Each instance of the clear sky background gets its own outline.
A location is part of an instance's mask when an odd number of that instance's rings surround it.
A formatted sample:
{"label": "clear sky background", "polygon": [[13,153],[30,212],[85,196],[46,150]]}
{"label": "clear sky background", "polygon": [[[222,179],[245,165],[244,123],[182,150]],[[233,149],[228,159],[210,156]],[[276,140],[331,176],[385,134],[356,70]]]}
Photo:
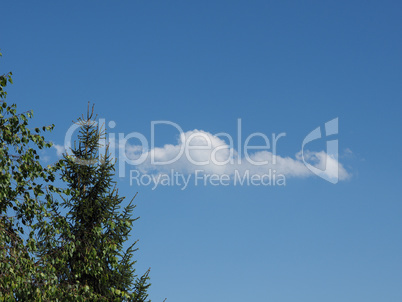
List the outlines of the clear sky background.
{"label": "clear sky background", "polygon": [[[72,121],[85,112],[88,101],[93,102],[100,117],[116,122],[115,133],[139,132],[150,138],[151,121],[168,120],[179,124],[185,132],[199,129],[210,133],[227,132],[236,139],[237,119],[242,118],[243,136],[258,132],[268,134],[286,132],[286,137],[278,142],[279,156],[294,158],[307,134],[331,119],[339,117],[339,161],[350,177],[334,185],[316,176],[287,178],[286,186],[189,186],[185,191],[176,186],[157,188],[130,186],[129,177],[118,179],[121,194],[131,198],[138,190],[136,214],[142,217],[134,226],[132,240],[139,239],[137,271],[142,273],[151,266],[150,298],[154,301],[190,302],[229,301],[333,302],[338,301],[402,301],[402,241],[401,156],[402,4],[398,1],[137,1],[2,1],[0,47],[3,53],[1,72],[13,71],[15,84],[8,89],[8,101],[17,103],[19,111],[34,109],[33,126],[54,123],[57,127],[47,138],[57,144],[63,144],[64,136]],[[158,147],[177,143],[177,131],[162,126],[156,141]],[[57,160],[56,149],[42,154],[49,163]],[[325,149],[325,140],[310,147],[317,152]]]}

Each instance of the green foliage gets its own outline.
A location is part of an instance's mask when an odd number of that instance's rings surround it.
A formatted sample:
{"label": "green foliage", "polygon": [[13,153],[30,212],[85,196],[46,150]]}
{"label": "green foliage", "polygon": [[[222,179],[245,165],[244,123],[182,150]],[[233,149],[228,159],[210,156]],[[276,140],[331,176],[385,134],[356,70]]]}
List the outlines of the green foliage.
{"label": "green foliage", "polygon": [[[5,88],[8,83],[12,83],[11,73],[0,76],[0,301],[131,301],[142,302],[147,300],[148,278],[149,271],[138,278],[135,274],[133,255],[135,248],[135,242],[125,251],[123,245],[127,240],[134,221],[132,214],[134,207],[131,202],[120,211],[120,206],[124,199],[120,197],[114,181],[114,164],[107,153],[98,161],[99,139],[103,135],[91,120],[92,113],[79,120],[81,126],[78,145],[69,156],[65,155],[63,159],[52,166],[43,167],[39,160],[38,150],[51,147],[41,133],[53,130],[54,125],[29,130],[27,121],[33,116],[31,112],[17,113],[16,105],[8,105],[5,101],[7,95]],[[66,189],[58,189],[53,183],[59,176],[66,185]]]}
{"label": "green foliage", "polygon": [[80,126],[78,146],[71,150],[71,155],[64,155],[61,177],[68,186],[68,190],[72,193],[63,199],[62,205],[68,213],[63,216],[54,207],[49,224],[44,219],[40,223],[40,257],[45,258],[63,260],[54,264],[59,282],[59,286],[66,287],[78,284],[87,288],[100,300],[109,301],[147,301],[148,272],[138,279],[135,273],[133,255],[135,242],[125,251],[122,246],[127,240],[133,223],[136,219],[131,218],[134,207],[131,201],[121,212],[119,209],[125,197],[120,197],[113,178],[114,174],[114,164],[107,152],[99,158],[99,142],[104,134],[92,119],[93,113],[88,112],[86,118],[80,118],[77,122]]}
{"label": "green foliage", "polygon": [[[22,301],[35,300],[40,294],[42,288],[41,281],[49,276],[47,270],[39,270],[38,261],[33,255],[37,248],[34,229],[31,227],[39,213],[47,211],[38,198],[51,199],[51,194],[58,190],[53,187],[49,188],[47,185],[55,180],[55,170],[59,167],[58,163],[52,167],[43,167],[39,161],[38,149],[50,148],[51,144],[46,142],[41,133],[53,130],[53,125],[31,131],[28,127],[28,121],[32,116],[32,112],[28,112],[17,114],[16,104],[8,105],[5,100],[7,95],[5,88],[8,83],[12,83],[11,73],[0,76],[0,301]],[[24,231],[29,233],[24,235]]]}

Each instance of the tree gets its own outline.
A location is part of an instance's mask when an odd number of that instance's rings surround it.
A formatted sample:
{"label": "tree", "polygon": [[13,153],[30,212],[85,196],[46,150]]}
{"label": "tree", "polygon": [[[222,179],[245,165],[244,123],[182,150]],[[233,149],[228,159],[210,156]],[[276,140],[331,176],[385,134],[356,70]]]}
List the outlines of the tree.
{"label": "tree", "polygon": [[[72,155],[65,155],[63,159],[51,166],[42,167],[37,150],[51,147],[51,143],[46,142],[42,132],[53,130],[53,125],[32,130],[28,129],[28,119],[32,117],[32,112],[17,113],[16,104],[8,105],[5,101],[7,94],[5,90],[7,83],[12,83],[11,73],[0,76],[0,301],[133,301],[142,302],[147,300],[148,278],[149,270],[139,278],[135,274],[133,256],[135,242],[125,251],[122,244],[127,240],[135,219],[131,217],[134,207],[131,201],[121,212],[119,209],[124,198],[119,196],[115,182],[113,182],[114,164],[108,154],[104,155],[100,161],[96,160],[99,152],[99,138],[105,134],[100,132],[91,119],[93,115],[89,113],[86,118],[78,119],[82,126],[80,131],[78,147],[72,150]],[[66,188],[61,190],[53,184],[59,175]]]}
{"label": "tree", "polygon": [[55,180],[54,172],[58,168],[58,164],[52,167],[42,167],[37,150],[51,147],[51,144],[46,142],[41,133],[53,129],[53,125],[32,130],[28,129],[28,119],[33,117],[32,111],[17,114],[16,104],[8,105],[5,100],[8,93],[4,90],[8,83],[12,83],[11,72],[0,76],[0,300],[11,301],[17,300],[25,301],[34,300],[39,297],[44,278],[51,279],[51,273],[46,266],[40,267],[40,261],[33,256],[37,246],[32,226],[40,212],[45,213],[46,211],[39,199],[50,200],[51,194],[55,192],[55,188],[45,190],[45,186]]}
{"label": "tree", "polygon": [[92,111],[88,110],[87,116],[79,118],[77,122],[80,127],[78,138],[78,144],[71,151],[71,155],[65,153],[61,173],[62,180],[68,185],[68,190],[72,193],[60,204],[67,212],[64,218],[54,207],[51,223],[45,225],[43,220],[40,235],[41,248],[39,253],[41,258],[49,256],[63,260],[55,265],[59,286],[68,287],[78,284],[93,293],[92,300],[97,299],[107,301],[121,300],[128,301],[143,301],[147,300],[148,278],[149,270],[139,278],[135,275],[133,256],[135,241],[128,249],[124,250],[123,245],[127,240],[133,223],[136,219],[132,218],[132,212],[135,206],[131,202],[120,211],[124,197],[120,197],[113,178],[114,172],[114,165],[106,147],[106,154],[99,156],[100,142],[105,135],[105,131],[100,128],[93,119],[93,106]]}

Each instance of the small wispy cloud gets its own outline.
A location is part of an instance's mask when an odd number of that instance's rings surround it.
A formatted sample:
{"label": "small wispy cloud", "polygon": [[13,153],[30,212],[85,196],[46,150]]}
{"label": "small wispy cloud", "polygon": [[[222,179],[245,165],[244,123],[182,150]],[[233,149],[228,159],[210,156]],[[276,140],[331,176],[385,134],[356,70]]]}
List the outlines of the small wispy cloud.
{"label": "small wispy cloud", "polygon": [[63,145],[54,144],[53,142],[52,148],[53,146],[56,150],[57,156],[60,157],[62,156],[65,151],[65,149]]}

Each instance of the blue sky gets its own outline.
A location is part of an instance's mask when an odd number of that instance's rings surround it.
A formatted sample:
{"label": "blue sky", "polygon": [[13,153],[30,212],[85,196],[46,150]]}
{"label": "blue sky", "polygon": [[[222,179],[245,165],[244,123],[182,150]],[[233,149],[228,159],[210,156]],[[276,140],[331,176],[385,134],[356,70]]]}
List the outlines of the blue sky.
{"label": "blue sky", "polygon": [[[286,186],[197,186],[191,183],[184,191],[178,186],[158,187],[155,191],[149,186],[130,186],[129,177],[117,178],[121,194],[131,198],[138,190],[136,214],[142,217],[134,226],[133,239],[140,239],[137,268],[140,273],[151,267],[151,297],[153,301],[197,302],[212,301],[401,301],[402,262],[401,145],[401,75],[402,71],[401,4],[397,1],[191,1],[87,1],[53,2],[9,1],[2,3],[1,72],[13,71],[15,84],[10,87],[8,101],[17,103],[19,110],[34,109],[33,126],[54,123],[57,127],[48,139],[59,145],[63,144],[65,135],[73,120],[85,112],[88,101],[94,104],[99,116],[115,123],[114,134],[137,132],[150,139],[152,121],[167,120],[176,123],[188,134],[197,129],[212,135],[223,131],[237,140],[237,119],[242,119],[242,140],[252,133],[287,133],[278,143],[278,155],[287,160],[283,169],[294,169],[303,140],[311,131],[338,117],[339,163],[348,175],[335,185],[313,175],[296,176],[287,171]],[[172,127],[160,126],[155,145],[164,151],[165,144],[178,145],[178,133]],[[308,146],[311,153],[325,150],[326,139],[321,139]],[[50,162],[57,160],[56,149],[42,155]],[[187,163],[172,167],[193,174]],[[257,138],[253,145],[262,144]]]}

